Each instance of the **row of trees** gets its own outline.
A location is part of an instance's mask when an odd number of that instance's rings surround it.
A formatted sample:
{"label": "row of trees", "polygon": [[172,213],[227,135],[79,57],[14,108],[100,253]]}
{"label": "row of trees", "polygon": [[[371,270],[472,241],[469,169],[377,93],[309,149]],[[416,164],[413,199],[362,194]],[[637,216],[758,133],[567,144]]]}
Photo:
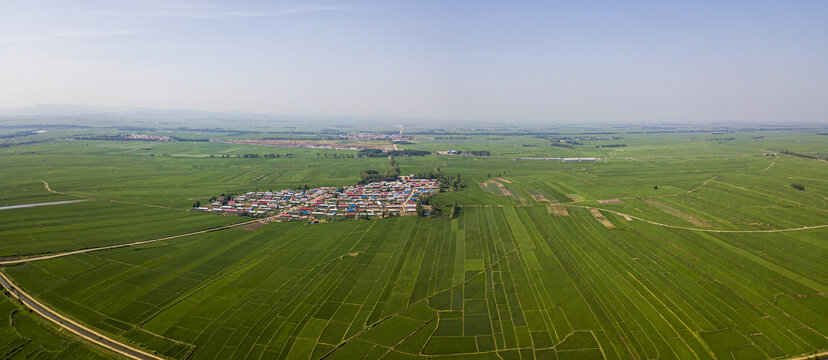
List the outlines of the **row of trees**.
{"label": "row of trees", "polygon": [[784,150],[780,152],[783,154],[799,157],[803,158],[812,159],[818,160],[820,158],[806,154],[794,152],[792,151]]}
{"label": "row of trees", "polygon": [[456,191],[462,188],[466,187],[466,184],[461,180],[459,172],[455,177],[449,176],[441,172],[439,168],[436,168],[434,171],[418,173],[414,175],[414,178],[423,179],[434,179],[438,180],[440,187],[440,191]]}
{"label": "row of trees", "polygon": [[380,174],[377,170],[364,170],[360,172],[360,179],[359,184],[365,184],[373,182],[388,181],[393,181],[397,179],[400,174],[400,170],[399,166],[393,158],[394,157],[389,157],[389,165],[391,168],[388,172],[384,174]]}
{"label": "row of trees", "polygon": [[[271,159],[280,158],[283,156],[286,158],[293,158],[294,154],[290,153],[282,155],[278,154],[263,154],[246,153],[241,155],[237,154],[236,153],[235,158],[255,159],[262,158],[269,158]],[[223,158],[231,158],[234,157],[228,154],[223,154],[218,157]],[[215,155],[211,154],[209,158],[215,158]]]}
{"label": "row of trees", "polygon": [[[424,196],[419,199],[416,206],[416,212],[417,216],[424,217],[435,218],[439,217],[444,218],[454,218],[459,212],[459,207],[456,201],[451,205],[445,206],[437,202],[431,202],[431,195],[428,196]],[[425,213],[425,206],[429,206],[430,205],[431,209],[427,215]],[[444,213],[445,211],[449,212],[448,216],[442,215],[439,213]]]}
{"label": "row of trees", "polygon": [[604,144],[600,145],[596,145],[595,147],[598,148],[616,148],[625,147],[628,145],[624,144]]}
{"label": "row of trees", "polygon": [[423,156],[431,154],[431,151],[419,150],[394,150],[384,151],[380,149],[364,149],[357,152],[357,157],[366,158],[380,157],[391,156]]}
{"label": "row of trees", "polygon": [[457,156],[458,155],[464,155],[462,154],[477,156],[490,156],[490,152],[487,150],[468,150],[466,151],[456,151]]}

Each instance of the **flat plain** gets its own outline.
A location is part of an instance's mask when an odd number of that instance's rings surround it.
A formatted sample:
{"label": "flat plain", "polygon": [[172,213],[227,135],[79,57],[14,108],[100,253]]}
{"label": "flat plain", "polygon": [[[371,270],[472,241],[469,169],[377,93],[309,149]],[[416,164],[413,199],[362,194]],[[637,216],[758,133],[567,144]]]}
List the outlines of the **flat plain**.
{"label": "flat plain", "polygon": [[[458,215],[452,219],[408,217],[312,224],[304,222],[271,223],[255,230],[229,229],[140,245],[7,266],[2,270],[20,287],[63,314],[115,338],[169,358],[338,359],[641,359],[645,358],[756,359],[796,357],[828,351],[828,269],[823,265],[828,253],[828,163],[779,153],[783,150],[820,155],[828,150],[827,137],[804,132],[736,132],[725,136],[706,133],[623,135],[623,140],[592,140],[571,149],[551,146],[539,136],[456,135],[460,140],[420,134],[408,148],[426,150],[490,150],[491,156],[396,157],[403,174],[435,171],[463,178],[467,188],[434,196],[433,201],[461,206]],[[177,235],[245,220],[187,211],[193,202],[227,192],[354,184],[361,170],[387,168],[386,158],[351,158],[348,151],[286,148],[231,144],[92,141],[55,141],[0,149],[0,160],[9,171],[0,175],[10,185],[0,190],[0,204],[13,204],[83,198],[86,202],[2,211],[0,255],[8,257],[71,250]],[[601,157],[595,162],[528,160],[521,157]],[[279,159],[210,157],[251,153],[280,153]],[[76,340],[67,346],[96,353],[102,351]],[[3,321],[0,331],[21,333],[21,326]],[[39,345],[45,355],[64,354],[69,350]],[[7,299],[10,319],[23,311]],[[625,147],[603,148],[594,145],[624,142]],[[55,329],[30,315],[44,329]]]}

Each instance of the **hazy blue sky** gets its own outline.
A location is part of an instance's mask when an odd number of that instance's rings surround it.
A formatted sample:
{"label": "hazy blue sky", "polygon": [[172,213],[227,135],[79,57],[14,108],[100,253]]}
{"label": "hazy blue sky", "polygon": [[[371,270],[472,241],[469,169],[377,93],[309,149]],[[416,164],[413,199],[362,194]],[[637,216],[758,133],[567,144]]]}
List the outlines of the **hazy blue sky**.
{"label": "hazy blue sky", "polygon": [[609,122],[760,121],[769,122],[828,121],[828,1],[609,1],[605,2],[503,1],[193,1],[0,0],[0,107],[17,107],[47,103],[250,111],[286,114],[427,117],[499,120],[527,120],[560,123]]}

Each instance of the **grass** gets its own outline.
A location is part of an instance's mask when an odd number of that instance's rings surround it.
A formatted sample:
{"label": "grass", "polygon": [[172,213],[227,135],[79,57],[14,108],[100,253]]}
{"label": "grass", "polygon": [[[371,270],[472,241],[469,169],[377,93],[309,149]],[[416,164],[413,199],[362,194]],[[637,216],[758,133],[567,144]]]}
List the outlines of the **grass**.
{"label": "grass", "polygon": [[0,296],[0,347],[0,354],[6,359],[24,359],[28,358],[47,359],[105,359],[111,357],[112,355],[89,345],[85,345],[73,336],[65,333],[56,333],[55,328],[36,315],[30,313],[21,305],[5,296]]}
{"label": "grass", "polygon": [[[133,247],[87,253],[3,268],[21,287],[68,316],[119,339],[136,343],[171,358],[397,359],[437,357],[473,359],[778,358],[828,350],[828,272],[822,264],[828,255],[828,228],[774,233],[736,233],[684,230],[626,218],[612,211],[667,225],[715,230],[769,230],[826,224],[828,170],[822,162],[792,157],[741,156],[791,144],[792,151],[824,151],[824,144],[806,135],[800,143],[791,143],[792,133],[771,133],[762,140],[753,140],[750,133],[736,133],[733,141],[690,140],[699,134],[625,135],[623,152],[635,156],[699,154],[727,156],[632,159],[579,164],[502,158],[430,156],[397,159],[404,174],[439,168],[448,175],[460,174],[469,186],[461,191],[438,194],[432,201],[462,206],[454,220],[407,217],[322,224],[273,223],[253,231],[230,229]],[[205,143],[181,144],[80,142],[41,144],[0,150],[0,161],[19,171],[14,190],[0,191],[0,201],[15,203],[27,196],[49,198],[38,179],[45,178],[58,191],[95,198],[82,203],[3,211],[0,248],[6,255],[56,251],[171,235],[232,222],[238,219],[186,212],[193,200],[220,192],[311,185],[337,185],[355,183],[360,169],[385,167],[388,159],[335,159],[315,156],[317,151]],[[543,141],[529,136],[503,136],[501,141],[472,134],[457,150],[487,148],[498,156],[551,154],[565,150],[515,146]],[[49,326],[37,328],[23,320],[15,325],[18,338],[37,339],[44,352],[63,353]],[[210,153],[296,153],[294,158],[266,159],[209,158]],[[419,142],[414,148],[439,149],[448,144],[438,139]],[[588,157],[608,150],[585,146],[570,152]],[[614,230],[599,222],[586,207],[599,209]],[[495,178],[514,195],[506,197],[498,186],[479,186]],[[549,204],[566,207],[569,216],[550,214]],[[789,188],[793,181],[805,184],[807,192]],[[77,159],[71,165],[54,166],[68,158]]]}
{"label": "grass", "polygon": [[79,249],[140,241],[191,232],[229,224],[242,220],[238,218],[219,217],[179,210],[110,202],[97,200],[77,203],[7,210],[3,210],[3,221],[0,225],[0,238],[6,239],[0,243],[0,256],[19,256]]}
{"label": "grass", "polygon": [[[757,238],[708,235],[612,218],[619,230],[607,230],[586,209],[571,209],[569,217],[550,216],[545,206],[491,207],[467,208],[454,220],[406,218],[309,225],[295,223],[273,224],[255,232],[229,231],[207,234],[147,249],[120,249],[22,265],[5,270],[25,288],[71,316],[117,336],[144,344],[157,352],[176,357],[191,351],[191,358],[214,357],[218,350],[231,357],[309,357],[315,351],[368,353],[377,346],[413,356],[444,354],[508,352],[526,349],[554,352],[563,357],[599,349],[607,358],[681,357],[688,353],[700,358],[727,357],[731,351],[756,353],[768,358],[826,348],[824,298],[808,283],[825,286],[825,278],[817,264],[782,264],[784,254],[750,249]],[[785,236],[819,256],[827,255],[825,247],[785,235],[763,234],[767,249],[778,236]],[[817,238],[825,235],[825,229],[804,232]]]}

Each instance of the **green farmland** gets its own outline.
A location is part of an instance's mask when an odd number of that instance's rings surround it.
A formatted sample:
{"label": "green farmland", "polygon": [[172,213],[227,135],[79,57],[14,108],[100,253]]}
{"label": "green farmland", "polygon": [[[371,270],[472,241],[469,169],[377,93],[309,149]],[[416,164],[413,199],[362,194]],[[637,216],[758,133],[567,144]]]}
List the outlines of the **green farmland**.
{"label": "green farmland", "polygon": [[4,296],[0,301],[0,316],[4,320],[0,325],[0,354],[7,358],[67,359],[106,359],[112,356],[85,345],[81,339],[64,334],[57,334],[52,326],[36,316],[31,314]]}
{"label": "green farmland", "polygon": [[[782,150],[813,154],[828,152],[828,139],[813,132],[735,132],[731,141],[710,140],[713,134],[624,134],[624,148],[596,147],[600,139],[572,149],[552,147],[540,136],[462,134],[463,140],[440,139],[433,135],[418,135],[407,148],[425,150],[490,150],[492,156],[448,156],[396,157],[402,174],[436,171],[463,179],[466,188],[433,196],[432,202],[460,205],[456,218],[401,217],[312,224],[299,221],[272,223],[256,229],[232,228],[139,245],[82,253],[6,266],[1,269],[20,288],[61,314],[122,342],[168,359],[783,359],[828,352],[828,162],[778,153]],[[7,259],[129,243],[189,233],[250,220],[188,211],[192,203],[221,193],[356,184],[363,169],[387,170],[388,159],[350,157],[356,152],[215,143],[172,143],[58,140],[0,149],[1,179],[0,206],[51,201],[85,199],[77,203],[0,211],[0,257]],[[59,329],[7,297],[0,298],[0,355],[9,358],[83,358],[116,356]],[[594,163],[520,159],[521,157],[602,157]],[[236,158],[245,153],[280,154],[280,158]]]}

